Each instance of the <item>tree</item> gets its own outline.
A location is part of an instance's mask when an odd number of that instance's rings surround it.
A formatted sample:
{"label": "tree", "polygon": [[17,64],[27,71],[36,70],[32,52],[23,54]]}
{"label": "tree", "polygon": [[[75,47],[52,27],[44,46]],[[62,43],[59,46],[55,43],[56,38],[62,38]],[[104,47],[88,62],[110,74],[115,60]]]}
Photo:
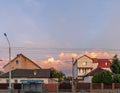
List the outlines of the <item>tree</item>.
{"label": "tree", "polygon": [[92,79],[92,83],[101,83],[102,81],[101,74],[100,73],[96,73],[93,77]]}
{"label": "tree", "polygon": [[72,76],[68,76],[63,79],[66,81],[70,81],[68,82],[72,81]]}
{"label": "tree", "polygon": [[112,82],[112,76],[110,72],[106,70],[104,70],[101,74],[102,82],[100,83],[111,84]]}
{"label": "tree", "polygon": [[101,73],[97,73],[93,76],[92,81],[94,83],[103,83],[108,84],[112,83],[112,76],[110,72],[106,70],[102,71]]}
{"label": "tree", "polygon": [[59,71],[54,68],[51,68],[51,73],[53,78],[58,78],[60,82],[61,81],[64,79],[65,75],[62,71]]}
{"label": "tree", "polygon": [[116,83],[120,83],[120,74],[117,74],[113,76],[113,82]]}
{"label": "tree", "polygon": [[117,56],[118,55],[115,55],[112,60],[112,63],[110,68],[112,72],[116,74],[120,74],[120,61]]}

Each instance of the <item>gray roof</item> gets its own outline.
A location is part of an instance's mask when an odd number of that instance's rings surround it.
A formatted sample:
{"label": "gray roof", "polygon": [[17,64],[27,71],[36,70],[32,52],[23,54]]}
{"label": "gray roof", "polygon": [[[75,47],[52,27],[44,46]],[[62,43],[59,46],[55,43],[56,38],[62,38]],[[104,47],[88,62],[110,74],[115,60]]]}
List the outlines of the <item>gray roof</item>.
{"label": "gray roof", "polygon": [[[84,76],[85,77],[89,76],[93,76],[97,73],[101,73],[106,70],[101,68],[97,68],[93,70]],[[113,73],[109,71],[112,75]],[[107,69],[106,71],[108,71]]]}
{"label": "gray roof", "polygon": [[[51,78],[51,70],[49,69],[16,69],[11,71],[12,78]],[[0,78],[8,78],[9,74],[9,72],[5,73],[4,73],[0,75]]]}

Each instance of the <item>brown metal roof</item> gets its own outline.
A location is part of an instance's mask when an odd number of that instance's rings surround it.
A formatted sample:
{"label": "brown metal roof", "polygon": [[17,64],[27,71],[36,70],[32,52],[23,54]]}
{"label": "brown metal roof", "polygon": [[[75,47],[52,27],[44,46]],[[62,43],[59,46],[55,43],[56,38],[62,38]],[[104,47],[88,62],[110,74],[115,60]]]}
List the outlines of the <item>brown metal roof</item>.
{"label": "brown metal roof", "polygon": [[[91,76],[95,76],[93,75],[97,73],[101,73],[106,69],[99,68],[97,68],[93,70],[83,77]],[[110,73],[112,74],[111,71]],[[108,70],[107,69],[107,71],[108,71]]]}

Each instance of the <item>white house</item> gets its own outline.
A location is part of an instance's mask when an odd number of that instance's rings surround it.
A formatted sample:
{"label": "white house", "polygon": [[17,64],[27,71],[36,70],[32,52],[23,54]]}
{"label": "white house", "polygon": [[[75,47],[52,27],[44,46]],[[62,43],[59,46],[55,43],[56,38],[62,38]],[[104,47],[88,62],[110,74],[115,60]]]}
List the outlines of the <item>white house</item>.
{"label": "white house", "polygon": [[75,60],[74,59],[73,65],[73,69],[74,79],[78,81],[84,81],[84,76],[86,75],[96,68],[100,68],[109,69],[109,68],[111,64],[110,60],[108,59],[102,59],[96,58],[92,58],[86,55],[84,55],[79,58]]}

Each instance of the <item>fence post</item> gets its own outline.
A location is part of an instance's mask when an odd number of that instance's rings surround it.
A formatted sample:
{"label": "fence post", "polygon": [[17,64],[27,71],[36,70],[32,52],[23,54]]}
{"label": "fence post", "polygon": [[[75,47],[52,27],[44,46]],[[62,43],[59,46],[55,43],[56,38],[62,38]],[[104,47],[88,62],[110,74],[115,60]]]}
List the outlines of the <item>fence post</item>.
{"label": "fence post", "polygon": [[57,93],[60,93],[58,92],[59,90],[59,81],[57,84]]}
{"label": "fence post", "polygon": [[114,93],[115,86],[114,82],[113,84],[112,82],[112,90]]}
{"label": "fence post", "polygon": [[92,93],[93,84],[91,82],[90,85],[90,93]]}
{"label": "fence post", "polygon": [[105,84],[101,83],[101,92],[103,93],[104,85]]}

